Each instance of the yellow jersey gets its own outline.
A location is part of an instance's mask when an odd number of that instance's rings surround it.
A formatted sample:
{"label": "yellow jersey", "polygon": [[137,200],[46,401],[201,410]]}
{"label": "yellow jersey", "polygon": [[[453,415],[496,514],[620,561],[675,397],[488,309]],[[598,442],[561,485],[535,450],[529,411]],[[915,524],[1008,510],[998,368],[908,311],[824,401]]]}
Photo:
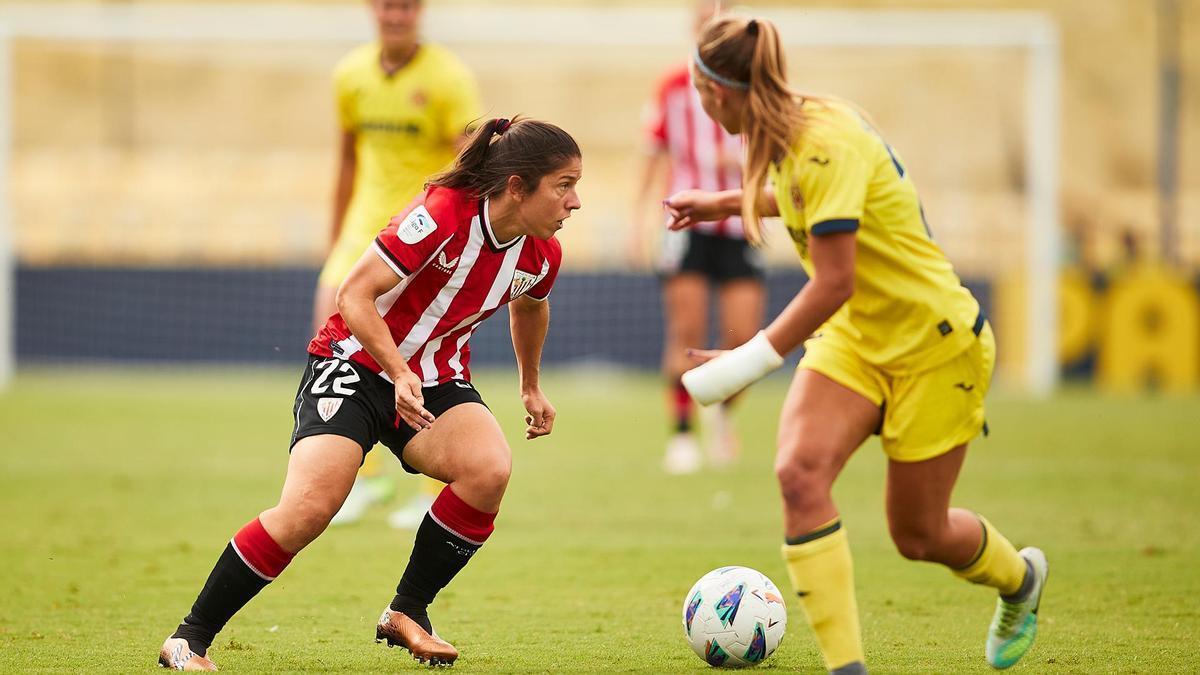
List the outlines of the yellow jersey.
{"label": "yellow jersey", "polygon": [[356,172],[352,196],[343,223],[343,230],[361,236],[363,251],[374,236],[422,190],[427,178],[446,168],[456,155],[456,141],[481,114],[478,89],[472,74],[449,50],[435,44],[421,44],[411,61],[389,76],[380,65],[380,44],[371,43],[352,50],[336,67],[334,81],[338,115],[343,130],[356,134]]}
{"label": "yellow jersey", "polygon": [[814,272],[808,248],[809,237],[840,232],[856,232],[855,294],[817,331],[826,339],[840,339],[867,361],[891,373],[910,373],[933,367],[961,353],[975,338],[982,324],[978,302],[962,284],[943,252],[933,241],[914,185],[899,157],[864,118],[848,105],[839,102],[805,100],[802,105],[809,124],[788,155],[769,169],[779,210],[810,278]]}

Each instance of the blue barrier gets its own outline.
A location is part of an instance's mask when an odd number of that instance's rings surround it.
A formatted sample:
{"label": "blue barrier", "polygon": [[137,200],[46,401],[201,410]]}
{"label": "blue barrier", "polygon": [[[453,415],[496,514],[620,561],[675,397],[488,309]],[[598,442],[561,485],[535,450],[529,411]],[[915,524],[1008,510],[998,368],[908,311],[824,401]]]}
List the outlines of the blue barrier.
{"label": "blue barrier", "polygon": [[[310,336],[311,299],[318,270],[306,267],[276,268],[45,267],[19,266],[16,277],[16,343],[19,363],[92,360],[127,362],[300,363]],[[549,365],[593,361],[647,369],[658,368],[663,337],[659,281],[647,273],[587,272],[561,274],[551,297],[552,319],[543,361]],[[511,365],[513,359],[506,315],[502,311],[483,324],[471,340],[473,366]],[[768,275],[769,317],[779,312],[804,283],[805,276],[797,270],[777,270]],[[987,282],[968,284],[987,310],[992,296]]]}

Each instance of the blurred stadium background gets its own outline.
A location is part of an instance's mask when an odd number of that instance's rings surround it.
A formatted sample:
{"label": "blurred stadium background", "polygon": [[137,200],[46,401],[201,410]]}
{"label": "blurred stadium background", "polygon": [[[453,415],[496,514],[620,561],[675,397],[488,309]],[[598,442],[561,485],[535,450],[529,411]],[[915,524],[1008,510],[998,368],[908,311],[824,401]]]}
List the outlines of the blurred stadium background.
{"label": "blurred stadium background", "polygon": [[[326,246],[336,138],[329,74],[338,57],[373,33],[360,1],[185,3],[166,1],[42,2],[0,4],[0,25],[6,27],[7,228],[16,268],[3,293],[14,305],[13,346],[19,366],[88,361],[298,363],[309,332],[310,293]],[[791,46],[793,81],[803,89],[844,95],[867,107],[912,168],[938,241],[983,300],[1000,335],[1002,381],[1032,387],[1029,361],[1048,349],[1064,374],[1127,389],[1147,385],[1189,390],[1200,380],[1200,311],[1195,282],[1200,259],[1200,26],[1200,4],[1182,0],[860,0],[837,7],[865,12],[824,16],[842,30],[863,30],[898,9],[934,12],[900,16],[900,24],[917,26],[910,45]],[[640,112],[662,70],[686,55],[688,2],[475,3],[429,0],[424,33],[456,51],[478,75],[489,115],[528,114],[557,122],[578,136],[585,153],[584,208],[561,235],[568,258],[546,360],[553,364],[586,361],[654,369],[662,338],[656,284],[646,260],[630,255],[626,241],[640,141]],[[1052,48],[1051,98],[1031,94],[1032,52],[1004,42],[1005,21],[1034,25],[1033,42]],[[788,301],[802,280],[786,238],[770,246],[772,308]],[[477,365],[511,362],[504,321],[493,321],[472,340]],[[921,28],[948,18],[977,27],[959,46],[929,45]],[[1045,171],[1051,188],[1049,220],[1034,221],[1030,171]],[[827,2],[758,2],[753,7],[802,21]],[[1029,309],[1039,296],[1061,306],[1058,330]],[[1040,137],[1028,125],[1040,115],[1060,134]],[[1029,233],[1059,227],[1062,234],[1031,242]],[[1050,143],[1048,167],[1027,161]],[[1055,343],[1038,348],[1039,334]]]}
{"label": "blurred stadium background", "polygon": [[[373,35],[363,0],[0,2],[0,352],[15,355],[16,376],[0,396],[0,510],[8,515],[0,542],[0,672],[148,672],[160,639],[186,608],[225,537],[277,494],[297,377],[309,334],[312,290],[325,249],[336,167],[331,69],[341,54]],[[1000,524],[1015,542],[1045,546],[1055,568],[1039,643],[1023,668],[1029,672],[1198,672],[1200,460],[1195,432],[1200,406],[1200,2],[1193,0],[763,0],[750,6],[787,19],[791,36],[813,35],[824,47],[793,39],[789,62],[798,87],[850,97],[870,110],[915,177],[936,238],[984,303],[998,332],[1002,383],[988,399],[992,437],[974,446],[956,494]],[[515,469],[494,543],[439,601],[439,629],[464,650],[465,672],[669,672],[705,668],[680,640],[679,600],[697,576],[718,565],[745,563],[783,582],[772,458],[783,376],[753,387],[737,412],[744,457],[729,469],[667,479],[658,466],[667,433],[657,366],[662,334],[658,287],[647,261],[627,250],[644,103],[662,69],[687,57],[689,0],[426,0],[425,33],[458,53],[477,74],[489,115],[523,113],[557,122],[580,138],[584,153],[583,207],[562,233],[566,263],[554,296],[545,385],[561,416],[551,439],[525,444],[504,317],[486,323],[471,342],[479,382],[513,444]],[[380,672],[404,667],[405,658],[368,644],[381,599],[387,597],[410,546],[377,508],[359,525],[329,532],[222,634],[217,661],[232,670]],[[902,563],[888,538],[883,513],[884,464],[874,440],[851,460],[835,492],[851,530],[871,672],[986,672],[979,652],[993,597],[950,581],[940,568]],[[788,641],[767,667],[812,673],[820,659],[794,602]],[[769,244],[771,313],[804,282],[784,235]],[[830,42],[883,30],[890,44]]]}

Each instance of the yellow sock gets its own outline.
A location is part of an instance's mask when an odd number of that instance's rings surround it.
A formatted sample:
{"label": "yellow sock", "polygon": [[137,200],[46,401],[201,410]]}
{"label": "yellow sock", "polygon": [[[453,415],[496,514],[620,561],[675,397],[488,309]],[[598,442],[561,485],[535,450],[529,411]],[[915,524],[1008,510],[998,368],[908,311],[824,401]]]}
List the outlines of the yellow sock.
{"label": "yellow sock", "polygon": [[421,482],[421,492],[426,495],[436,497],[445,488],[446,484],[433,478],[423,475]]}
{"label": "yellow sock", "polygon": [[859,619],[854,586],[853,569],[847,535],[837,519],[803,537],[796,543],[782,545],[782,552],[793,588],[799,597],[803,609],[814,632],[828,670],[864,660]]}
{"label": "yellow sock", "polygon": [[1001,594],[1008,595],[1015,593],[1021,588],[1027,569],[1026,562],[1018,553],[1013,545],[988,521],[976,513],[983,528],[982,542],[973,560],[966,566],[952,570],[955,575],[972,582],[996,588]]}

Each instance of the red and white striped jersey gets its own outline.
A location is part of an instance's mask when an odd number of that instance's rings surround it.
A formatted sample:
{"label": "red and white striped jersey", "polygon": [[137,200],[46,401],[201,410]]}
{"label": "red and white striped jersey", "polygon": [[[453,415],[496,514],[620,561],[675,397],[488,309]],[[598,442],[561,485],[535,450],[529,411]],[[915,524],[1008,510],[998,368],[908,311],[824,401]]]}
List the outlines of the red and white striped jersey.
{"label": "red and white striped jersey", "polygon": [[[470,381],[468,341],[476,328],[502,305],[523,294],[540,301],[548,298],[561,262],[561,246],[555,238],[544,241],[523,235],[505,243],[497,241],[487,217],[488,201],[471,198],[465,191],[434,187],[428,190],[423,200],[389,222],[372,243],[373,250],[400,278],[396,286],[377,299],[376,307],[409,366],[426,387],[456,379]],[[310,343],[308,351],[314,355],[350,359],[388,378],[347,327],[340,314],[333,315]]]}
{"label": "red and white striped jersey", "polygon": [[[647,116],[648,140],[653,150],[667,152],[670,159],[670,194],[686,189],[721,190],[741,188],[742,182],[743,143],[740,136],[729,134],[704,112],[697,92],[691,83],[689,66],[685,65],[667,73],[661,81]],[[692,230],[739,239],[745,237],[740,217],[733,216],[720,221],[696,223]]]}

